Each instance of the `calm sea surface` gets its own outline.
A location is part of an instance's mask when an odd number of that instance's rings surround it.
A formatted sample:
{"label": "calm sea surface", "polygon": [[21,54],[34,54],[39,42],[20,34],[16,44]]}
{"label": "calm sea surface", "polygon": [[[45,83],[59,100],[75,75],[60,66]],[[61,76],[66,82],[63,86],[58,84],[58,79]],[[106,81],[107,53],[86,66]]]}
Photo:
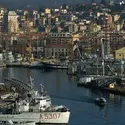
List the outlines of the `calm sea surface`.
{"label": "calm sea surface", "polygon": [[[11,76],[12,77],[16,77],[21,80],[26,81],[27,79],[28,74],[31,74],[35,81],[35,85],[39,90],[41,82],[45,86],[52,98],[52,103],[55,104],[61,105],[62,104],[67,106],[71,111],[71,115],[69,123],[69,125],[125,125],[125,97],[106,93],[103,93],[95,91],[91,91],[85,88],[83,88],[77,87],[76,81],[77,80],[68,78],[66,71],[41,72],[43,71],[34,69],[32,70],[28,70],[25,68],[1,68],[0,71],[0,82],[4,81],[3,80],[3,77]],[[106,106],[103,108],[101,108],[94,104],[94,99],[102,94],[105,98],[106,98],[107,102]]]}

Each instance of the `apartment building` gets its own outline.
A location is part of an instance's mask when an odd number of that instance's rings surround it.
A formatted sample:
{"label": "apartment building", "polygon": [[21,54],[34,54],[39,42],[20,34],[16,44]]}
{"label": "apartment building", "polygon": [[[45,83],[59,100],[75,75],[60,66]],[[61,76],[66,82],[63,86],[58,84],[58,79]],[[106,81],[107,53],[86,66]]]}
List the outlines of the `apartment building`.
{"label": "apartment building", "polygon": [[19,26],[16,12],[14,11],[9,11],[8,16],[8,30],[11,32],[17,33],[17,32],[19,28]]}
{"label": "apartment building", "polygon": [[49,33],[49,39],[46,44],[45,52],[45,56],[48,57],[52,57],[56,58],[54,57],[66,56],[70,56],[72,49],[72,34],[70,33],[66,33],[60,32],[62,33]]}

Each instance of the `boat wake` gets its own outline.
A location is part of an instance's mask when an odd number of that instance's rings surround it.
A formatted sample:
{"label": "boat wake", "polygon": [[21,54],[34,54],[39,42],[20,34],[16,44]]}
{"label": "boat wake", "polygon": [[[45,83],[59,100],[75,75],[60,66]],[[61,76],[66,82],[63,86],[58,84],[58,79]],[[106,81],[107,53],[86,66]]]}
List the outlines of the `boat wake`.
{"label": "boat wake", "polygon": [[76,98],[78,97],[75,98],[62,96],[52,95],[51,93],[52,98],[63,99],[73,101],[81,102],[90,103],[94,103],[94,99],[90,98],[85,96],[86,97]]}

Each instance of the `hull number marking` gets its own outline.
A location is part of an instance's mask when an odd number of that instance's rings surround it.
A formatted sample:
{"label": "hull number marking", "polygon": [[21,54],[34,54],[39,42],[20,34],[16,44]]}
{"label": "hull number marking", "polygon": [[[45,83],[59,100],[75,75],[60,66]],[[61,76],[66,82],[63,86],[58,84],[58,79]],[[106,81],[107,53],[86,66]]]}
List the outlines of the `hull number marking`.
{"label": "hull number marking", "polygon": [[60,117],[60,113],[49,113],[45,114],[40,114],[40,119],[59,119]]}

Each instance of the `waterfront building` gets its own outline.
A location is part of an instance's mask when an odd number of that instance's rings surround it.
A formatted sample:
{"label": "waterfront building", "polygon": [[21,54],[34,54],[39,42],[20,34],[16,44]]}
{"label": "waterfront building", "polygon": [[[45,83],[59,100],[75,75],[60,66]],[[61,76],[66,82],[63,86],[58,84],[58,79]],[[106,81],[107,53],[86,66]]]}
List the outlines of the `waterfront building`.
{"label": "waterfront building", "polygon": [[71,57],[76,57],[77,58],[82,56],[82,48],[81,50],[82,47],[82,43],[80,46],[80,41],[81,43],[80,38],[82,37],[79,33],[75,33],[73,34],[72,35],[72,50]]}
{"label": "waterfront building", "polygon": [[116,50],[117,50],[125,46],[125,42],[124,33],[122,32],[110,32],[109,34],[110,38],[109,36],[110,40],[109,38],[110,42],[111,51],[112,55],[115,51]]}
{"label": "waterfront building", "polygon": [[122,31],[120,30],[124,27],[123,26],[120,22],[115,22],[114,25],[115,31]]}
{"label": "waterfront building", "polygon": [[47,8],[45,10],[45,14],[50,14],[51,13],[51,9]]}
{"label": "waterfront building", "polygon": [[27,15],[29,13],[26,9],[24,12],[24,15]]}
{"label": "waterfront building", "polygon": [[4,31],[4,15],[2,13],[0,16],[0,33]]}
{"label": "waterfront building", "polygon": [[45,53],[46,43],[46,38],[47,34],[44,32],[42,33],[36,33],[32,34],[32,52],[34,57],[36,58],[45,57]]}
{"label": "waterfront building", "polygon": [[101,30],[101,26],[97,25],[97,24],[92,22],[89,26],[89,30],[92,32],[97,32]]}
{"label": "waterfront building", "polygon": [[7,31],[8,27],[7,29],[8,24],[7,19],[8,21],[7,13],[6,15],[7,10],[4,8],[0,8],[0,33],[6,31]]}
{"label": "waterfront building", "polygon": [[114,15],[113,16],[113,22],[115,22],[119,20],[120,16],[121,15],[116,14]]}
{"label": "waterfront building", "polygon": [[8,14],[8,31],[10,32],[17,33],[19,28],[18,20],[17,17],[18,17],[15,11],[9,11]]}
{"label": "waterfront building", "polygon": [[84,57],[85,54],[97,53],[97,50],[99,50],[98,54],[101,55],[101,46],[100,41],[101,41],[99,37],[98,38],[96,34],[91,35],[89,34],[90,35],[85,35],[81,37],[80,38],[80,44],[82,45],[79,46],[81,51],[81,53]]}
{"label": "waterfront building", "polygon": [[46,24],[46,20],[47,20],[45,16],[42,16],[39,20],[39,24],[40,26],[44,26]]}
{"label": "waterfront building", "polygon": [[45,27],[45,31],[46,33],[50,33],[51,29],[51,25],[50,27],[49,25]]}
{"label": "waterfront building", "polygon": [[72,45],[74,44],[74,41],[79,41],[81,37],[80,34],[76,33],[72,34],[72,40],[73,38]]}
{"label": "waterfront building", "polygon": [[61,13],[59,17],[60,19],[58,20],[63,21],[73,21],[77,19],[77,17],[75,17],[72,13],[68,14],[69,13],[64,14],[66,13]]}
{"label": "waterfront building", "polygon": [[121,48],[117,50],[115,50],[115,59],[119,59],[117,60],[121,59],[125,59],[125,47]]}
{"label": "waterfront building", "polygon": [[[17,34],[13,34],[10,38],[9,50],[15,55],[18,54],[23,54],[25,50],[24,50],[26,47],[26,43],[25,45],[26,41],[24,40],[25,39],[20,36],[22,35]],[[25,41],[25,42],[24,43],[24,41]]]}
{"label": "waterfront building", "polygon": [[[25,36],[28,34],[27,32],[44,32],[49,33],[49,38],[47,42],[46,46],[43,47],[41,42],[37,42],[37,49],[34,47],[33,49],[34,53],[39,53],[35,51],[39,51],[42,52],[44,47],[46,57],[47,56],[56,56],[59,51],[59,56],[61,52],[62,54],[63,55],[69,55],[73,44],[72,42],[76,40],[80,41],[81,40],[83,44],[83,49],[88,51],[94,52],[98,49],[100,50],[98,43],[99,43],[101,31],[102,29],[103,33],[102,34],[103,40],[108,41],[109,39],[111,46],[111,51],[109,52],[113,53],[115,50],[120,48],[124,46],[124,42],[123,33],[120,33],[121,30],[124,30],[124,21],[120,20],[125,17],[121,16],[124,15],[124,10],[120,13],[110,13],[109,15],[109,10],[108,6],[100,6],[96,5],[96,6],[93,5],[90,11],[85,11],[84,9],[85,5],[77,5],[72,7],[70,6],[64,5],[60,7],[62,8],[57,9],[53,9],[45,8],[47,9],[42,9],[41,12],[34,10],[30,11],[24,10],[20,12],[16,11],[9,11],[8,15],[4,13],[7,11],[5,11],[0,9],[0,32],[5,31],[10,31],[9,33],[11,34],[17,32],[19,28],[21,32],[22,33],[26,33]],[[83,37],[79,39],[75,38],[77,36],[73,36],[73,34],[78,34],[76,33],[81,33]],[[112,0],[102,0],[104,4],[105,3],[111,3]],[[71,35],[67,37],[62,34],[66,34],[68,33]],[[72,45],[70,45],[61,41],[69,42]],[[19,20],[19,27],[15,26],[17,25]],[[92,0],[92,3],[95,3],[95,0]],[[36,41],[34,39],[33,43],[34,45]],[[109,29],[105,29],[107,25]],[[17,15],[19,15],[19,17],[17,20]],[[115,31],[120,31],[118,32],[113,32]],[[53,43],[53,42],[57,42],[58,43]],[[99,6],[99,10],[98,12],[98,8]],[[99,32],[99,36],[97,35]],[[93,8],[96,7],[96,9]],[[80,10],[83,9],[83,11]],[[38,48],[39,45],[40,48]],[[108,51],[108,46],[107,49]]]}
{"label": "waterfront building", "polygon": [[87,29],[87,25],[86,27],[85,22],[79,22],[78,26],[79,24],[79,32],[83,32]]}
{"label": "waterfront building", "polygon": [[77,23],[70,21],[68,21],[66,22],[64,27],[67,27],[64,29],[68,31],[66,32],[75,33],[78,31],[78,24],[75,24]]}
{"label": "waterfront building", "polygon": [[102,23],[109,25],[113,23],[112,15],[111,14],[107,14],[103,16],[103,20],[104,22]]}
{"label": "waterfront building", "polygon": [[[4,47],[1,47],[5,49],[4,50],[6,49],[12,52],[14,55],[19,54],[26,56],[27,56],[27,48],[29,48],[28,45],[30,41],[31,43],[31,53],[32,53],[34,57],[41,58],[39,57],[45,56],[44,52],[46,43],[46,33],[33,33],[25,34],[13,33],[15,34],[11,34],[11,36],[8,36],[8,34],[5,34],[2,40],[2,46]],[[8,39],[8,45],[6,42]]]}
{"label": "waterfront building", "polygon": [[62,33],[49,33],[49,39],[46,44],[45,52],[45,56],[48,57],[52,57],[56,58],[62,56],[69,56],[71,54],[72,44],[72,34],[70,33],[66,33],[60,32]]}
{"label": "waterfront building", "polygon": [[33,15],[39,14],[38,13],[38,11],[37,10],[33,10]]}

